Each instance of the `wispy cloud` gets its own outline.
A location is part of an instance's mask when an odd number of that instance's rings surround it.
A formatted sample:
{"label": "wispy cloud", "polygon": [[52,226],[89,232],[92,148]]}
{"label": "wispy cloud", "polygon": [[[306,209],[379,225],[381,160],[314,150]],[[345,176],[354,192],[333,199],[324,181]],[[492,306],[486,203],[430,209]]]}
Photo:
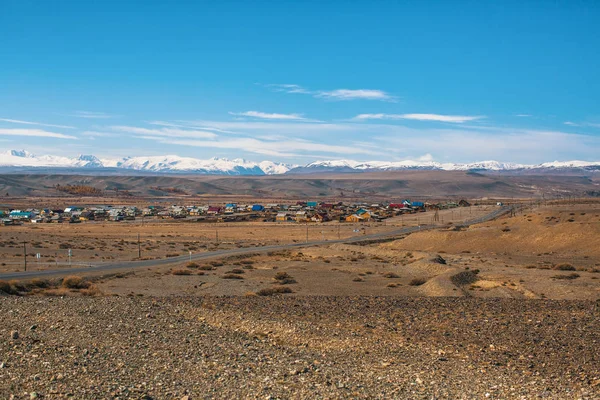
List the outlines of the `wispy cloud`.
{"label": "wispy cloud", "polygon": [[321,91],[316,94],[315,97],[330,99],[335,100],[354,100],[359,99],[370,100],[391,101],[395,101],[396,98],[385,92],[380,90],[366,89],[359,89],[355,90],[349,89],[338,89],[330,91]]}
{"label": "wispy cloud", "polygon": [[37,129],[4,129],[0,128],[0,135],[14,136],[37,137],[55,138],[62,139],[71,139],[76,140],[76,137],[48,131]]}
{"label": "wispy cloud", "polygon": [[66,129],[74,129],[74,127],[70,126],[60,125],[50,124],[35,122],[19,120],[4,118],[0,118],[0,121],[5,122],[16,124],[20,124],[33,125],[39,126],[52,127]]}
{"label": "wispy cloud", "polygon": [[198,138],[214,138],[218,136],[215,133],[202,130],[187,130],[176,128],[172,128],[150,129],[141,127],[127,126],[112,126],[108,128],[118,132],[130,133],[140,135],[152,136],[167,137],[175,137]]}
{"label": "wispy cloud", "polygon": [[563,123],[566,125],[576,127],[587,127],[600,128],[600,124],[598,123],[592,123],[586,122],[576,123],[571,121],[567,121]]}
{"label": "wispy cloud", "polygon": [[261,119],[272,120],[307,120],[300,114],[295,113],[291,114],[269,113],[255,111],[248,111],[244,112],[229,112],[230,115],[248,117]]}
{"label": "wispy cloud", "polygon": [[372,89],[345,89],[323,90],[310,90],[295,84],[269,84],[264,86],[271,88],[273,91],[295,94],[306,94],[311,95],[316,98],[320,98],[339,101],[356,100],[374,100],[392,102],[397,101],[397,97],[390,94],[382,90]]}
{"label": "wispy cloud", "polygon": [[516,117],[532,117],[532,115],[530,114],[515,114]]}
{"label": "wispy cloud", "polygon": [[114,137],[118,135],[114,133],[103,132],[93,131],[85,131],[81,133],[82,136],[91,137],[89,138],[102,137]]}
{"label": "wispy cloud", "polygon": [[70,115],[70,116],[89,119],[103,119],[114,118],[115,116],[103,112],[81,111],[76,111],[75,113],[71,114]]}
{"label": "wispy cloud", "polygon": [[440,122],[461,123],[486,118],[483,116],[473,116],[451,115],[429,114],[384,114],[380,113],[378,114],[360,114],[353,118],[358,121],[365,120],[407,120],[430,121]]}
{"label": "wispy cloud", "polygon": [[299,157],[305,152],[311,152],[341,154],[358,154],[381,155],[381,152],[369,150],[359,147],[339,145],[333,145],[295,139],[283,141],[279,140],[275,141],[261,140],[254,138],[227,138],[215,140],[191,140],[171,139],[143,136],[138,138],[157,140],[162,143],[167,144],[208,148],[232,149],[241,150],[258,154],[282,157]]}

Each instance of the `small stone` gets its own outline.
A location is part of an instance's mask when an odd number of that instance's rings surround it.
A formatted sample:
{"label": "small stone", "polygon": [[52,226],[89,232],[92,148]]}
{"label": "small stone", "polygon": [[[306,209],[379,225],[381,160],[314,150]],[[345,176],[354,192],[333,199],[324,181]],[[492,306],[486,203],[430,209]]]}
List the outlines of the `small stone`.
{"label": "small stone", "polygon": [[6,363],[2,362],[0,364],[0,369],[2,369],[7,368],[7,367]]}
{"label": "small stone", "polygon": [[30,395],[30,399],[37,399],[39,397],[37,393],[35,392],[31,392]]}
{"label": "small stone", "polygon": [[32,331],[37,329],[37,324],[36,326],[35,324],[31,326],[30,329],[31,331],[32,329]]}
{"label": "small stone", "polygon": [[187,394],[186,396],[184,396],[180,399],[183,400],[190,400],[190,398]]}
{"label": "small stone", "polygon": [[19,338],[19,334],[18,331],[14,330],[12,331],[11,332],[11,339],[16,340]]}

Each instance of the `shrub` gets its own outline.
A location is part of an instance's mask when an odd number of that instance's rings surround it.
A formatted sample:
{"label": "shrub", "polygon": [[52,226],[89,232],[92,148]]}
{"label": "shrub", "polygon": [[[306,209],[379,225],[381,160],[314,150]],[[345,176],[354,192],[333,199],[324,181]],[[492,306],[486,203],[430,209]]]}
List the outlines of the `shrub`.
{"label": "shrub", "polygon": [[576,279],[580,277],[580,275],[576,273],[570,273],[572,274],[562,275],[555,275],[550,278],[556,279],[571,280]]}
{"label": "shrub", "polygon": [[215,269],[213,266],[209,265],[203,265],[199,267],[199,269],[205,271],[209,271]]}
{"label": "shrub", "polygon": [[180,276],[187,275],[191,275],[192,273],[191,271],[182,269],[176,269],[178,270],[173,270],[171,273],[174,275],[182,275]]}
{"label": "shrub", "polygon": [[478,270],[474,270],[472,271],[463,271],[451,276],[450,279],[455,285],[460,286],[470,284],[475,282],[479,279],[477,275],[479,271]]}
{"label": "shrub", "polygon": [[394,288],[398,287],[398,284],[394,283],[390,283],[386,286],[389,288]]}
{"label": "shrub", "polygon": [[63,277],[62,286],[69,289],[87,289],[90,285],[90,283],[85,280],[81,277],[76,275],[72,275],[64,278]]}
{"label": "shrub", "polygon": [[17,290],[8,282],[3,280],[0,280],[0,292],[3,292],[7,294],[17,294]]}
{"label": "shrub", "polygon": [[410,281],[409,285],[414,286],[419,286],[425,284],[427,281],[427,279],[423,278],[415,278]]}
{"label": "shrub", "polygon": [[572,265],[567,263],[563,263],[563,264],[556,265],[553,269],[555,270],[566,271],[574,271],[577,269]]}
{"label": "shrub", "polygon": [[443,264],[445,265],[447,263],[445,259],[440,255],[439,254],[431,260],[434,263]]}
{"label": "shrub", "polygon": [[81,290],[80,293],[84,296],[99,296],[103,294],[100,289],[96,286],[95,285],[91,285],[89,288]]}
{"label": "shrub", "polygon": [[277,294],[293,293],[293,291],[288,287],[287,287],[279,286],[281,287],[264,288],[255,293],[260,296],[271,296]]}
{"label": "shrub", "polygon": [[237,268],[235,268],[230,271],[226,273],[230,274],[244,274],[245,272],[244,270]]}
{"label": "shrub", "polygon": [[281,272],[276,273],[275,277],[273,278],[277,283],[282,284],[291,284],[296,283],[296,281],[292,276],[285,272],[281,271]]}
{"label": "shrub", "polygon": [[166,258],[170,258],[177,257],[180,255],[177,253],[168,253],[167,255],[166,253]]}
{"label": "shrub", "polygon": [[197,263],[193,262],[190,262],[185,266],[190,269],[195,269],[199,268],[199,265]]}
{"label": "shrub", "polygon": [[391,272],[389,272],[382,275],[386,278],[400,278],[400,276],[395,273]]}
{"label": "shrub", "polygon": [[355,282],[363,282],[364,280],[360,277],[356,277],[352,280]]}
{"label": "shrub", "polygon": [[229,273],[222,276],[222,279],[244,279],[241,275],[233,274]]}

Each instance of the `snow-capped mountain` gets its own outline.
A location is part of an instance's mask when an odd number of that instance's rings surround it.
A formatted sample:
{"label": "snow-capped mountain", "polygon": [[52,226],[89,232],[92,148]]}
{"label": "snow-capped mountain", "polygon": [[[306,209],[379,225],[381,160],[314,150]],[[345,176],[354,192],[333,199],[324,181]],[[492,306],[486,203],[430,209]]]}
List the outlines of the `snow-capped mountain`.
{"label": "snow-capped mountain", "polygon": [[71,168],[104,169],[108,168],[117,169],[163,173],[189,173],[227,175],[260,175],[283,174],[296,166],[268,161],[257,163],[239,159],[230,160],[222,158],[213,158],[206,160],[173,155],[142,157],[127,157],[119,159],[100,159],[93,155],[81,155],[75,158],[47,155],[37,156],[24,150],[11,150],[0,154],[0,167],[39,168]]}
{"label": "snow-capped mountain", "polygon": [[362,162],[350,160],[330,160],[318,161],[302,166],[266,161],[257,163],[241,159],[212,158],[207,160],[172,155],[141,157],[126,157],[118,159],[100,159],[93,155],[83,155],[73,158],[49,155],[38,156],[24,150],[11,150],[0,153],[0,167],[3,171],[30,169],[81,169],[102,171],[102,170],[147,172],[158,173],[175,173],[229,175],[278,175],[290,173],[352,172],[377,171],[428,170],[463,171],[481,170],[486,171],[547,171],[577,169],[590,170],[600,170],[600,162],[576,161],[556,161],[533,165],[506,163],[495,161],[485,161],[470,163],[442,163],[431,161],[414,161],[410,160],[389,162],[383,161]]}

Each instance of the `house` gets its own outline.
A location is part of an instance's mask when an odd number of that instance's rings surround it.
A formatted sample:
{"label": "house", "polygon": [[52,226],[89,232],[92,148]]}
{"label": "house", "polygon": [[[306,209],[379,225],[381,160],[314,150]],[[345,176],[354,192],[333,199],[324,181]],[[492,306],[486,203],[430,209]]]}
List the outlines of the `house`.
{"label": "house", "polygon": [[306,211],[298,211],[297,213],[296,211],[295,218],[296,222],[300,223],[304,222],[308,222],[309,219],[308,218]]}
{"label": "house", "polygon": [[469,207],[472,205],[469,202],[463,199],[461,199],[458,204],[461,207]]}
{"label": "house", "polygon": [[256,212],[260,212],[264,211],[264,206],[263,206],[259,204],[255,204],[253,205],[252,206],[251,211]]}
{"label": "house", "polygon": [[33,218],[34,214],[31,212],[24,211],[18,210],[14,210],[10,212],[9,217],[10,219],[15,220],[29,220]]}
{"label": "house", "polygon": [[313,208],[317,207],[317,204],[319,204],[315,201],[307,201],[306,203],[306,207]]}
{"label": "house", "polygon": [[412,202],[411,206],[414,208],[424,208],[424,203],[422,202],[415,201],[413,202]]}
{"label": "house", "polygon": [[278,222],[287,222],[288,220],[288,214],[284,212],[281,212],[277,214],[275,220]]}
{"label": "house", "polygon": [[346,222],[353,222],[351,223],[361,222],[365,221],[365,218],[361,216],[356,214],[353,214],[347,217],[346,218]]}
{"label": "house", "polygon": [[221,213],[221,207],[215,206],[209,206],[206,212],[208,214],[217,214]]}
{"label": "house", "polygon": [[329,216],[325,213],[318,213],[311,217],[311,220],[314,222],[325,222],[330,221],[330,220]]}

